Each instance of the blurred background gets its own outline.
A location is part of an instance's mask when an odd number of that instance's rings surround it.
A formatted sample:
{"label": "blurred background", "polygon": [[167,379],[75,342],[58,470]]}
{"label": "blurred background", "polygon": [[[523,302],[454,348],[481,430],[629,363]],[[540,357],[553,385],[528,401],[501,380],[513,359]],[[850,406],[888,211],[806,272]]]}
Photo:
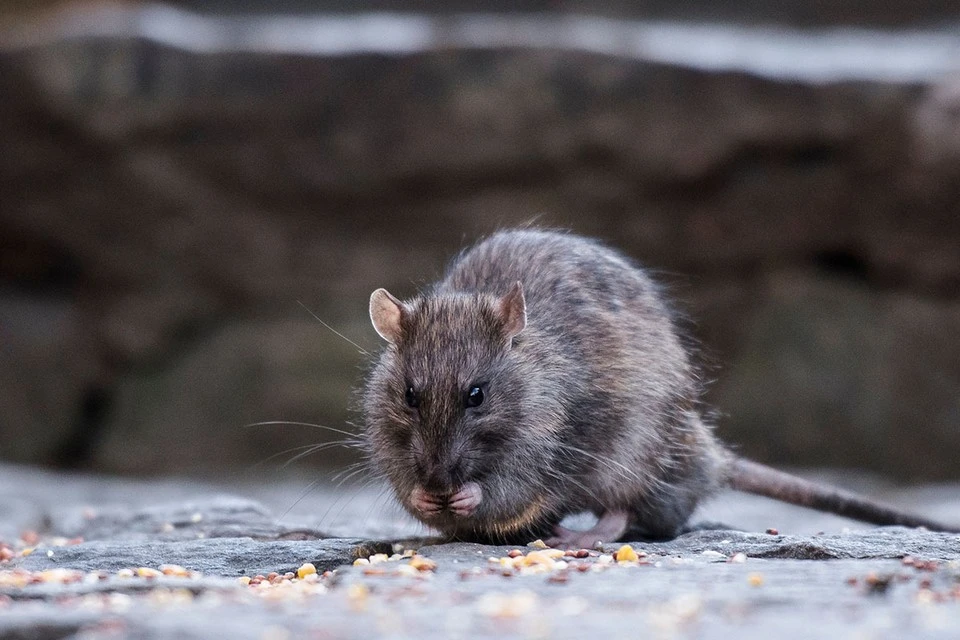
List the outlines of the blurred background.
{"label": "blurred background", "polygon": [[[380,344],[367,319],[367,296],[379,286],[405,297],[436,278],[454,253],[496,229],[524,224],[563,228],[600,238],[654,269],[690,318],[708,377],[719,433],[746,454],[774,465],[865,469],[901,482],[960,479],[960,7],[948,1],[641,2],[533,1],[323,1],[61,2],[0,0],[0,460],[50,467],[125,474],[206,476],[233,473],[280,466],[298,447],[341,438],[313,427],[243,425],[270,420],[304,421],[356,432],[352,395],[371,357],[317,322],[311,312],[372,354]],[[356,459],[335,446],[295,462],[297,469],[337,468]]]}

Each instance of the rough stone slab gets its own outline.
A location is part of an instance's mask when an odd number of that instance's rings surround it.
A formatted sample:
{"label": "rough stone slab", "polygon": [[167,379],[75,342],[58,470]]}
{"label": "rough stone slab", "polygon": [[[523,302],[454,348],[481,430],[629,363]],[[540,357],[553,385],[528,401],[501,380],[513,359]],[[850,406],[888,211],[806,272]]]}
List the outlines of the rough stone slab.
{"label": "rough stone slab", "polygon": [[[349,535],[350,531],[392,530],[391,540],[406,537],[417,528],[398,524],[392,512],[383,508],[382,486],[344,494],[338,489],[322,486],[298,503],[304,482],[232,487],[249,497],[224,496],[222,486],[182,482],[159,483],[41,472],[29,469],[0,467],[8,513],[15,513],[12,495],[37,506],[33,518],[49,522],[34,553],[0,566],[0,571],[16,568],[39,571],[58,567],[112,573],[119,569],[179,564],[204,574],[199,580],[109,577],[95,582],[60,585],[50,582],[0,590],[0,640],[124,637],[150,639],[227,637],[238,640],[288,637],[461,639],[526,638],[688,638],[758,640],[827,637],[924,638],[954,640],[960,624],[960,601],[949,594],[960,585],[960,536],[895,527],[874,528],[735,493],[723,496],[702,517],[748,527],[777,526],[785,535],[700,529],[668,542],[633,544],[648,553],[649,565],[582,573],[571,570],[565,583],[550,582],[547,575],[506,576],[489,572],[489,557],[503,557],[511,547],[421,542],[419,551],[438,563],[435,573],[415,577],[376,575],[350,563],[356,555],[390,551],[391,544]],[[244,587],[235,576],[293,570],[308,560],[322,570],[338,568],[323,593],[305,594]],[[347,533],[343,538],[302,541],[251,538],[249,531],[277,532],[294,524],[279,525],[270,514],[296,505],[291,520]],[[956,515],[956,489],[930,487],[901,497],[925,514],[942,506],[944,517]],[[71,546],[48,548],[45,539],[70,533],[103,538]],[[934,570],[920,570],[897,559],[906,554],[937,562]],[[195,538],[234,527],[247,530],[247,537]],[[885,589],[871,593],[864,583],[870,573],[888,581]],[[353,495],[336,520],[325,514]],[[727,562],[738,551],[749,556],[744,563]],[[501,614],[509,602],[521,603],[512,615]],[[155,531],[163,523],[175,524],[175,531]],[[93,505],[93,518],[83,515]]]}
{"label": "rough stone slab", "polygon": [[261,573],[295,571],[302,563],[311,562],[321,571],[348,564],[360,555],[390,551],[390,545],[374,543],[358,539],[333,539],[306,541],[281,541],[263,542],[245,538],[220,538],[199,540],[164,542],[160,541],[92,542],[69,546],[46,549],[42,547],[12,565],[26,570],[39,571],[58,567],[83,571],[101,571],[114,572],[124,568],[150,567],[155,568],[162,564],[176,564],[207,575],[222,576],[254,575]]}
{"label": "rough stone slab", "polygon": [[[649,566],[612,568],[598,573],[573,573],[567,583],[555,584],[542,575],[505,577],[486,573],[462,579],[463,569],[488,567],[487,557],[499,552],[493,547],[473,549],[463,545],[449,548],[454,552],[438,560],[437,572],[428,578],[372,576],[355,567],[344,569],[327,593],[306,598],[259,598],[253,590],[236,588],[221,594],[205,594],[184,605],[163,605],[149,593],[106,603],[102,611],[91,613],[89,600],[58,600],[18,603],[0,614],[0,639],[63,637],[69,629],[91,634],[109,627],[135,638],[203,637],[262,638],[268,632],[299,637],[369,638],[386,636],[427,638],[634,638],[639,630],[653,638],[753,638],[866,637],[955,638],[960,610],[953,602],[934,603],[921,598],[921,579],[930,579],[933,590],[944,591],[959,578],[956,567],[929,574],[905,568],[896,560],[839,560],[827,562],[751,559],[742,564],[719,563],[703,557],[664,558]],[[871,573],[898,576],[886,591],[874,594],[847,582]],[[510,602],[521,604],[512,615],[497,614]]]}
{"label": "rough stone slab", "polygon": [[284,526],[262,505],[255,501],[235,496],[219,495],[211,497],[138,508],[116,505],[100,508],[82,507],[57,510],[49,527],[64,537],[80,537],[86,540],[194,540],[198,538],[225,538],[248,537],[259,539],[314,539],[328,536],[312,528]]}
{"label": "rough stone slab", "polygon": [[701,553],[707,550],[719,551],[727,555],[741,552],[750,557],[768,558],[821,560],[834,559],[895,559],[910,555],[918,557],[946,560],[960,559],[960,534],[933,532],[902,527],[882,527],[853,533],[834,533],[812,536],[794,536],[715,530],[692,532],[667,543],[636,543],[641,547],[663,555]]}
{"label": "rough stone slab", "polygon": [[[920,558],[942,560],[960,560],[960,534],[932,532],[901,527],[883,527],[857,532],[808,536],[773,535],[762,533],[750,533],[732,530],[708,530],[691,532],[668,542],[635,541],[630,544],[653,555],[691,557],[714,551],[728,557],[740,552],[751,558],[806,560],[868,559],[898,559],[908,555]],[[448,559],[455,557],[489,554],[504,555],[516,546],[491,547],[467,543],[453,543],[422,547],[421,553],[432,557]],[[607,544],[603,546],[609,553],[619,547],[621,543]]]}
{"label": "rough stone slab", "polygon": [[103,579],[95,582],[51,583],[42,582],[28,585],[21,588],[0,586],[0,596],[6,596],[13,600],[23,601],[36,600],[52,600],[94,594],[106,594],[117,593],[131,595],[167,590],[187,590],[195,594],[211,591],[236,591],[239,584],[236,578],[199,576],[191,578],[183,578],[163,576],[147,579],[124,578],[106,574]]}

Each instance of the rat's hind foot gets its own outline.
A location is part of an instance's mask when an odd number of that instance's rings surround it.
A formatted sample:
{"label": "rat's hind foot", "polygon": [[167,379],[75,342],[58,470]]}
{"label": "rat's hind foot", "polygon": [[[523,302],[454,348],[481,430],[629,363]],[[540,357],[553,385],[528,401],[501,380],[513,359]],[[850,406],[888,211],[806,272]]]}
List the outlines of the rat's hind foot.
{"label": "rat's hind foot", "polygon": [[592,529],[584,531],[576,531],[557,525],[554,530],[554,536],[549,538],[544,542],[551,547],[565,549],[596,548],[599,543],[613,542],[621,538],[627,529],[629,518],[627,511],[614,510],[604,512]]}

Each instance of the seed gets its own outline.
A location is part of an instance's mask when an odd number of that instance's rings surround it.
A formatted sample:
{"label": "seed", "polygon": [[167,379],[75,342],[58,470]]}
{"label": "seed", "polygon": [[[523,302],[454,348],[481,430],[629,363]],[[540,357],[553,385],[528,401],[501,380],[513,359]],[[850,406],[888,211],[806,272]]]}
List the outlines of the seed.
{"label": "seed", "polygon": [[752,573],[748,575],[748,583],[752,586],[756,587],[760,586],[764,583],[764,579],[762,574],[756,573]]}
{"label": "seed", "polygon": [[190,576],[190,572],[182,566],[174,564],[162,564],[159,568],[163,574],[169,576],[188,577]]}
{"label": "seed", "polygon": [[524,555],[522,551],[518,549],[513,549],[509,551],[507,555],[511,558],[515,558]]}
{"label": "seed", "polygon": [[869,593],[879,594],[886,593],[895,577],[891,574],[881,575],[871,572],[865,578],[865,582]]}
{"label": "seed", "polygon": [[639,560],[639,557],[634,549],[629,545],[623,545],[615,552],[614,557],[617,562],[635,562]]}
{"label": "seed", "polygon": [[766,531],[767,534],[772,535],[779,535],[779,533],[778,529],[774,528],[768,528]]}
{"label": "seed", "polygon": [[437,566],[435,562],[423,556],[415,555],[409,560],[409,565],[420,571],[431,571],[435,570]]}
{"label": "seed", "polygon": [[297,569],[296,574],[298,578],[302,579],[309,575],[316,574],[317,572],[315,565],[311,563],[305,563]]}

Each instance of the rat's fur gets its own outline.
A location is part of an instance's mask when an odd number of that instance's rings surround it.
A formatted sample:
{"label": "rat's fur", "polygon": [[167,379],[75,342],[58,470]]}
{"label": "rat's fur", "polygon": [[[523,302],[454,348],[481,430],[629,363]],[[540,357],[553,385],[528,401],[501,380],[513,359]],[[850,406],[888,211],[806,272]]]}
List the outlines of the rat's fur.
{"label": "rat's fur", "polygon": [[[449,535],[467,539],[504,540],[554,533],[555,544],[583,544],[595,536],[619,537],[626,532],[656,538],[676,536],[700,501],[726,483],[764,494],[763,486],[750,486],[758,465],[744,466],[718,442],[699,412],[701,387],[687,347],[657,286],[642,270],[616,252],[592,240],[555,232],[520,230],[497,233],[459,256],[441,281],[417,297],[403,303],[381,289],[371,298],[371,317],[387,344],[365,385],[362,399],[369,455],[412,515]],[[607,525],[582,534],[557,527],[564,515],[593,510]],[[472,386],[481,386],[485,400],[477,407],[465,406],[464,396]],[[419,406],[409,407],[405,395],[411,386]]]}

